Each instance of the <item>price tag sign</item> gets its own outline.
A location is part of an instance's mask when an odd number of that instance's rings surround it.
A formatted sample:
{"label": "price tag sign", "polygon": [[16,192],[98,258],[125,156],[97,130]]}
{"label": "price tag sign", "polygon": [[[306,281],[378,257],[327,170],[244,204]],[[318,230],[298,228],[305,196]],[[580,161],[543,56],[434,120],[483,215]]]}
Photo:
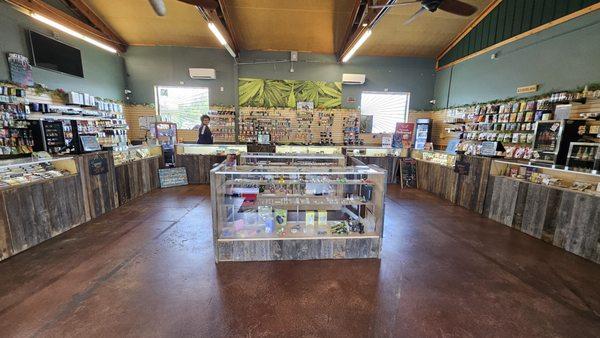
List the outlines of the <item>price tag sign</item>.
{"label": "price tag sign", "polygon": [[560,124],[558,123],[554,123],[550,129],[552,130],[550,131],[556,132],[560,126]]}

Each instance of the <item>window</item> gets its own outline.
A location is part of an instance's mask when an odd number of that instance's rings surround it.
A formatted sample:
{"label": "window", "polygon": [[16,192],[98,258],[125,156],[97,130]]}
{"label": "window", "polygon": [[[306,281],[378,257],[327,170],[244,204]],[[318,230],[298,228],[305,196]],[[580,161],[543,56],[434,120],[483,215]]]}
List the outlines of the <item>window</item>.
{"label": "window", "polygon": [[363,92],[361,98],[361,116],[372,116],[372,133],[394,133],[395,131],[397,122],[406,122],[407,118],[410,97],[410,93],[400,92]]}
{"label": "window", "polygon": [[176,123],[178,129],[192,129],[201,123],[201,116],[208,113],[209,109],[209,89],[204,87],[182,87],[156,86],[156,96],[158,112],[165,120]]}

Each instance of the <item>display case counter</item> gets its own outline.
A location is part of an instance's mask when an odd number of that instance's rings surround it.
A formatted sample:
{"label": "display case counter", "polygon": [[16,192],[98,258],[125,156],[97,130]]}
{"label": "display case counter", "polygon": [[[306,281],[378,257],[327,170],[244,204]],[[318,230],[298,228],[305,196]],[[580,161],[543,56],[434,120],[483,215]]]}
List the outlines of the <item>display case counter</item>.
{"label": "display case counter", "polygon": [[364,146],[345,146],[341,148],[345,155],[349,157],[351,156],[361,161],[366,164],[371,164],[376,165],[388,171],[388,179],[387,183],[395,184],[399,182],[399,175],[401,158],[405,158],[409,156],[409,149],[395,148],[388,148]]}
{"label": "display case counter", "polygon": [[162,147],[157,145],[153,146],[140,145],[120,148],[113,151],[113,157],[115,165],[115,181],[118,198],[118,204],[122,205],[133,199],[160,187],[158,173],[158,169],[164,166]]}
{"label": "display case counter", "polygon": [[492,165],[485,204],[484,215],[496,221],[590,260],[600,263],[600,195],[598,188],[600,176],[588,173],[582,173],[564,169],[564,167],[521,164],[496,160]]}
{"label": "display case counter", "polygon": [[188,175],[188,182],[191,184],[208,184],[210,181],[210,171],[214,165],[223,162],[228,154],[234,154],[238,155],[248,150],[246,145],[241,145],[225,144],[221,145],[215,144],[210,145],[190,144],[177,144],[175,147],[175,163],[177,167],[185,167]]}
{"label": "display case counter", "polygon": [[0,261],[83,223],[87,220],[83,187],[76,158],[70,157],[60,158],[39,160],[24,160],[0,163],[0,178],[2,186],[0,190]]}
{"label": "display case counter", "polygon": [[374,166],[346,167],[258,166],[244,166],[230,167],[222,164],[211,170],[211,196],[215,257],[217,261],[243,261],[360,258],[379,258],[383,228],[386,171]]}
{"label": "display case counter", "polygon": [[342,147],[338,146],[316,146],[294,145],[276,145],[276,153],[295,154],[342,154]]}
{"label": "display case counter", "polygon": [[346,157],[340,154],[301,154],[269,153],[242,153],[240,156],[240,164],[245,165],[256,165],[279,166],[293,165],[298,166],[346,166]]}

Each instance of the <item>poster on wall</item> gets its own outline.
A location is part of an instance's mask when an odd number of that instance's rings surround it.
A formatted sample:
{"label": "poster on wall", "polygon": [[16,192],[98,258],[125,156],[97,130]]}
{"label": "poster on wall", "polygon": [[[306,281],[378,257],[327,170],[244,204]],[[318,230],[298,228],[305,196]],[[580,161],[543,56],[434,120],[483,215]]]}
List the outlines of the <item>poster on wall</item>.
{"label": "poster on wall", "polygon": [[29,62],[28,58],[20,54],[14,53],[7,53],[7,56],[11,80],[16,83],[24,87],[27,86],[33,86],[34,84],[32,74],[32,68]]}
{"label": "poster on wall", "polygon": [[410,148],[412,145],[413,136],[415,127],[414,123],[396,123],[396,128],[395,132],[392,146],[395,148]]}
{"label": "poster on wall", "polygon": [[246,78],[239,78],[239,105],[243,107],[291,108],[297,108],[297,102],[312,102],[314,108],[329,109],[341,107],[342,97],[342,82],[336,82],[313,81],[295,80],[277,80]]}

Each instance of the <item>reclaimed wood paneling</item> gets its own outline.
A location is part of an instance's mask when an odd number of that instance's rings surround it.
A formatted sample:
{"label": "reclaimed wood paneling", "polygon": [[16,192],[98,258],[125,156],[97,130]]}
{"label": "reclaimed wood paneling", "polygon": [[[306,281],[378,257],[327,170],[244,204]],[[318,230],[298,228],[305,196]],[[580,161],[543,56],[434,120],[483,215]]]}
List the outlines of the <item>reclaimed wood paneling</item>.
{"label": "reclaimed wood paneling", "polygon": [[458,174],[454,172],[453,168],[440,165],[433,163],[417,160],[417,188],[428,191],[453,203],[456,203],[456,197],[458,178]]}
{"label": "reclaimed wood paneling", "polygon": [[478,213],[482,215],[484,205],[491,163],[491,158],[468,156],[462,156],[461,160],[470,163],[470,169],[468,175],[458,175],[456,204]]}
{"label": "reclaimed wood paneling", "polygon": [[259,240],[237,241],[219,241],[216,243],[217,247],[217,261],[258,261],[291,260],[334,259],[346,259],[379,258],[381,249],[380,238],[375,238],[369,237],[367,238],[313,239],[283,240]]}
{"label": "reclaimed wood paneling", "polygon": [[600,197],[568,190],[521,181],[506,177],[497,176],[490,179],[484,214],[492,219],[580,256],[591,260],[600,263]]}
{"label": "reclaimed wood paneling", "polygon": [[85,222],[87,217],[83,201],[83,191],[79,175],[73,175],[0,190],[0,252],[3,259],[29,248]]}
{"label": "reclaimed wood paneling", "polygon": [[115,179],[119,205],[122,205],[133,199],[143,195],[151,191],[160,187],[158,174],[158,170],[160,166],[160,157],[153,157],[123,164],[115,167]]}
{"label": "reclaimed wood paneling", "polygon": [[[114,209],[118,206],[118,198],[116,186],[114,165],[113,156],[108,152],[98,152],[76,156],[78,162],[81,174],[81,178],[84,190],[84,200],[86,204],[86,209],[88,216],[88,220],[96,218],[105,213]],[[89,169],[89,161],[98,157],[107,159],[108,165],[108,172],[98,175],[91,175]]]}
{"label": "reclaimed wood paneling", "polygon": [[176,167],[185,167],[187,172],[189,184],[210,184],[210,172],[215,164],[221,163],[225,160],[226,156],[206,155],[178,155],[176,157]]}

